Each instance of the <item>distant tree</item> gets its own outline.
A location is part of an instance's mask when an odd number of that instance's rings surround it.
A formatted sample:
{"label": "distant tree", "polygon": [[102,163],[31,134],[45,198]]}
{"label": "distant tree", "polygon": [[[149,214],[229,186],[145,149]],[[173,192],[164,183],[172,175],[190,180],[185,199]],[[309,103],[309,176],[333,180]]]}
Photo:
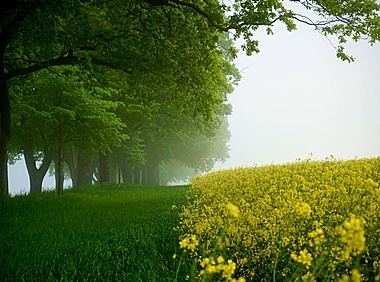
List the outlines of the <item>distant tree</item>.
{"label": "distant tree", "polygon": [[[145,127],[142,136],[145,145],[144,150],[146,154],[146,162],[142,171],[144,184],[157,185],[160,183],[160,167],[165,163],[169,163],[174,160],[189,168],[193,168],[195,171],[202,172],[208,171],[213,168],[214,164],[219,161],[224,161],[228,156],[228,143],[230,136],[228,128],[227,116],[231,113],[229,104],[224,104],[215,111],[220,115],[215,115],[214,120],[210,121],[204,121],[203,119],[194,117],[191,115],[171,110],[163,106],[159,110],[154,117],[154,122]],[[175,177],[174,173],[166,172],[166,174]]]}
{"label": "distant tree", "polygon": [[190,180],[192,178],[198,174],[200,173],[196,171],[196,170],[190,167],[188,167],[184,165],[180,162],[173,159],[171,160],[160,163],[160,185],[164,186],[173,184],[176,185],[187,184]]}
{"label": "distant tree", "polygon": [[[120,103],[115,113],[126,125],[122,132],[129,137],[120,146],[111,148],[106,154],[99,154],[96,164],[97,181],[102,182],[116,182],[121,181],[124,172],[123,182],[130,182],[131,172],[135,166],[139,166],[145,162],[145,154],[143,150],[143,140],[140,138],[142,125],[151,120],[151,113],[157,105],[155,101],[151,101],[145,97],[145,90],[138,90],[138,87],[134,87],[135,83],[127,73],[116,70],[94,67],[97,86],[109,89],[113,89],[113,94],[108,96],[108,100]],[[145,84],[147,90],[150,84]]]}
{"label": "distant tree", "polygon": [[220,124],[212,136],[201,135],[197,136],[187,136],[180,142],[173,142],[171,149],[171,159],[160,162],[159,173],[161,185],[165,185],[171,182],[188,182],[192,177],[212,170],[217,162],[223,163],[229,156],[229,149],[228,142],[230,138],[230,133],[228,129],[228,122],[226,117],[223,117]]}
{"label": "distant tree", "polygon": [[[201,117],[197,116],[193,109],[187,109],[179,112],[162,103],[158,103],[157,111],[153,113],[153,118],[151,122],[145,126],[142,137],[145,141],[146,162],[142,170],[144,184],[156,185],[167,181],[160,181],[161,172],[160,168],[166,170],[165,174],[167,178],[176,178],[175,173],[190,167],[196,172],[203,172],[211,170],[216,162],[225,160],[228,156],[228,143],[230,136],[228,125],[227,116],[231,114],[231,106],[227,102],[227,95],[233,92],[233,88],[239,81],[241,77],[239,72],[233,63],[233,57],[231,53],[234,49],[232,41],[227,33],[223,33],[219,35],[217,47],[220,51],[219,58],[215,59],[221,66],[221,71],[226,80],[220,84],[218,90],[220,98],[223,102],[214,108],[210,120],[205,120]],[[170,173],[168,164],[179,163],[181,168]],[[156,96],[156,101],[159,102],[165,99],[167,93],[162,93]]]}

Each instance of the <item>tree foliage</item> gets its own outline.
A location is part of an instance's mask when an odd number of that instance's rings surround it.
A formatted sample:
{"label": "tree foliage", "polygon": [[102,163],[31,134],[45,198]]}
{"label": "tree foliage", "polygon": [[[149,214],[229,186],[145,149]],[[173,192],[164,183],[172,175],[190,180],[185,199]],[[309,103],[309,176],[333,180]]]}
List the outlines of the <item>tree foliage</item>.
{"label": "tree foliage", "polygon": [[[42,161],[48,154],[51,163],[52,158],[51,153],[55,153],[55,162],[59,161],[57,156],[65,149],[76,149],[91,156],[98,151],[107,151],[113,146],[119,145],[127,137],[122,131],[125,126],[113,111],[119,106],[117,102],[106,100],[112,94],[112,90],[91,86],[84,73],[77,68],[55,67],[55,73],[43,71],[33,75],[12,87],[11,92],[13,111],[13,136],[12,141],[16,149],[22,150],[24,154],[32,184],[32,169],[37,166],[33,163],[30,167],[27,162],[34,156],[34,161]],[[41,186],[35,188],[36,192],[41,191]]]}

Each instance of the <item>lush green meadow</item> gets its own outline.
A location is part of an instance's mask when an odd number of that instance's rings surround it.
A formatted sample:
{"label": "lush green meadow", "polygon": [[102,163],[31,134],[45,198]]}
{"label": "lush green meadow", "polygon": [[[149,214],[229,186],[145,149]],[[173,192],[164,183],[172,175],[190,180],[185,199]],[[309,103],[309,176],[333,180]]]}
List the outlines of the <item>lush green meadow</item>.
{"label": "lush green meadow", "polygon": [[178,210],[172,208],[173,204],[180,207],[185,199],[186,187],[111,186],[96,186],[70,190],[60,197],[54,192],[43,193],[39,196],[17,196],[10,199],[0,200],[0,281],[167,281],[173,278],[176,269],[172,255],[178,248],[178,235],[173,229],[178,223]]}

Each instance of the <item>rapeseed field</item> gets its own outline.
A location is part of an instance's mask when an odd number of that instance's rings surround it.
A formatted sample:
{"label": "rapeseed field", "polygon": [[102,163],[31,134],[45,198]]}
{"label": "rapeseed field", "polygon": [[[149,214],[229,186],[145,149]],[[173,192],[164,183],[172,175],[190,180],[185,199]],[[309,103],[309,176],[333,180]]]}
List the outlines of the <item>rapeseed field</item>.
{"label": "rapeseed field", "polygon": [[380,204],[380,158],[349,160],[336,160],[332,156],[323,161],[302,160],[282,165],[273,165],[217,171],[192,180],[187,204],[182,207],[179,226],[181,254],[175,254],[176,260],[190,262],[192,266],[186,279],[193,281],[367,281],[380,281],[380,222],[379,218]]}

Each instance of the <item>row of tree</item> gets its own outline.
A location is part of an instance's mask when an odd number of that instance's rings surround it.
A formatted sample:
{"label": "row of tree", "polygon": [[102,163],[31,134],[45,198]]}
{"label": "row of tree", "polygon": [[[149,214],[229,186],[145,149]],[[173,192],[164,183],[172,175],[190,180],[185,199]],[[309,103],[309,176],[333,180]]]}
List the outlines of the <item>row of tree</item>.
{"label": "row of tree", "polygon": [[[74,186],[93,183],[94,171],[98,182],[109,182],[111,174],[113,179],[117,171],[120,179],[131,182],[132,170],[134,182],[144,182],[148,184],[159,184],[159,165],[173,160],[197,170],[208,170],[215,161],[227,157],[226,138],[220,134],[220,139],[215,137],[230,110],[226,103],[226,97],[238,75],[227,52],[231,44],[227,37],[221,39],[217,30],[211,28],[201,16],[190,8],[180,9],[164,8],[142,1],[110,1],[45,1],[44,5],[38,1],[18,1],[5,17],[15,22],[17,16],[23,16],[12,41],[8,45],[3,63],[9,79],[7,87],[12,108],[11,121],[12,138],[8,140],[7,151],[16,156],[23,153],[28,168],[31,192],[40,193],[43,178],[52,162],[55,164],[56,184],[59,194],[63,191],[63,172],[64,162],[68,165]],[[138,179],[136,171],[140,171],[142,179]],[[211,142],[211,136],[221,141]],[[229,136],[225,127],[223,134]]]}
{"label": "row of tree", "polygon": [[[215,160],[226,158],[225,143],[228,133],[225,128],[225,120],[230,110],[225,99],[239,75],[231,62],[237,53],[227,35],[220,36],[229,32],[233,39],[243,38],[246,53],[258,52],[258,42],[254,38],[254,32],[262,26],[271,35],[273,23],[283,22],[290,31],[296,28],[295,22],[311,25],[326,36],[337,36],[337,54],[341,59],[351,61],[342,48],[348,37],[354,40],[365,38],[374,43],[380,39],[380,6],[376,0],[361,0],[327,1],[323,0],[289,1],[236,0],[227,2],[214,0],[2,0],[0,7],[0,195],[8,195],[7,163],[10,155],[24,154],[30,174],[32,191],[39,191],[41,179],[50,163],[54,160],[58,191],[62,192],[64,162],[69,166],[74,184],[90,183],[94,169],[90,169],[93,156],[98,156],[97,174],[100,182],[108,181],[110,175],[122,175],[121,179],[131,179],[133,169],[134,181],[158,182],[157,169],[160,165],[174,161],[201,170],[209,169]],[[210,137],[225,145],[218,146]]]}
{"label": "row of tree", "polygon": [[[180,173],[186,168],[190,168],[194,171],[206,171],[211,169],[216,161],[223,161],[228,155],[228,143],[229,136],[227,116],[231,111],[230,106],[225,103],[227,93],[232,90],[223,86],[220,90],[220,96],[223,102],[215,108],[212,119],[206,119],[189,109],[180,111],[170,105],[169,101],[165,101],[167,93],[157,93],[154,99],[146,100],[140,99],[143,93],[135,93],[129,88],[128,77],[121,72],[96,67],[90,72],[85,68],[78,66],[59,66],[28,75],[14,81],[10,88],[12,110],[12,137],[8,148],[14,162],[23,154],[29,175],[31,193],[41,193],[43,179],[53,163],[56,179],[56,187],[59,193],[63,193],[64,165],[68,168],[73,187],[80,185],[88,185],[94,182],[116,182],[139,183],[153,185],[165,184],[171,180],[183,180],[188,178],[191,171],[186,174]],[[228,64],[234,72],[234,82],[239,78],[239,74],[233,66]],[[160,169],[166,174],[160,182]]]}

